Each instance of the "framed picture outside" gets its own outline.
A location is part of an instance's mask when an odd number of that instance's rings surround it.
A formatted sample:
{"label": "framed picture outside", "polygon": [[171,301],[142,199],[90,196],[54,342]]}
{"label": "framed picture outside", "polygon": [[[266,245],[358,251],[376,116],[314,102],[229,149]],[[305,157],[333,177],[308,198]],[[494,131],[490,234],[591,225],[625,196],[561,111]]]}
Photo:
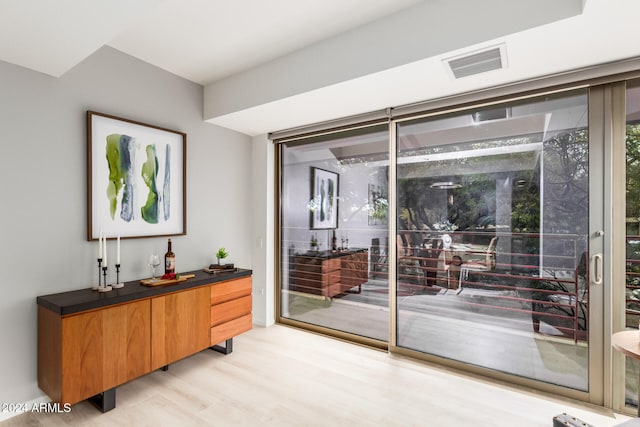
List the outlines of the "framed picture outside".
{"label": "framed picture outside", "polygon": [[87,110],[87,168],[88,210],[88,240],[97,240],[101,233],[107,237],[120,236],[124,238],[178,235],[186,234],[186,134],[176,131]]}
{"label": "framed picture outside", "polygon": [[388,198],[386,185],[379,185],[368,183],[368,225],[372,226],[379,225],[388,225]]}
{"label": "framed picture outside", "polygon": [[310,229],[333,229],[337,228],[338,220],[339,174],[315,167],[311,167],[311,192],[310,215]]}

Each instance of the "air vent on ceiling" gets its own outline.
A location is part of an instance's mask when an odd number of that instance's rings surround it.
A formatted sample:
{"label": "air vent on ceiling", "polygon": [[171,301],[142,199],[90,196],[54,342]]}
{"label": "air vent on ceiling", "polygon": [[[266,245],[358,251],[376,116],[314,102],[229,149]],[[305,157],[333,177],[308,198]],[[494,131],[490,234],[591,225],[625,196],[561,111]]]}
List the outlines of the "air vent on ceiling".
{"label": "air vent on ceiling", "polygon": [[492,47],[471,53],[469,53],[444,60],[454,77],[459,78],[500,69],[506,67],[505,47],[503,43],[501,45]]}
{"label": "air vent on ceiling", "polygon": [[481,110],[476,112],[472,113],[472,119],[475,124],[486,121],[504,119],[511,117],[511,107],[501,107],[499,108],[494,108]]}

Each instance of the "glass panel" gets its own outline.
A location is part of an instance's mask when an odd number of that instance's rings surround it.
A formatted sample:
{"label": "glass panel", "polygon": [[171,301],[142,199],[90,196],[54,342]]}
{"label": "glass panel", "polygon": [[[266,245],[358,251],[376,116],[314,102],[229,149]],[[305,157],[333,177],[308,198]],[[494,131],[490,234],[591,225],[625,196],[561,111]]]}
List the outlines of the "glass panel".
{"label": "glass panel", "polygon": [[397,158],[397,181],[398,345],[442,357],[579,390],[588,390],[588,359],[587,336],[588,291],[586,275],[588,225],[588,98],[585,90],[477,110],[403,122],[398,125]]}
{"label": "glass panel", "polygon": [[287,318],[384,341],[388,340],[389,330],[387,252],[388,238],[388,126],[384,125],[283,144],[281,154],[281,297],[281,316]]}
{"label": "glass panel", "polygon": [[[629,85],[626,95],[626,214],[626,329],[637,329],[640,319],[640,89],[638,82],[634,85]],[[630,406],[638,407],[638,381],[640,369],[640,361],[626,357],[625,394],[625,403]]]}

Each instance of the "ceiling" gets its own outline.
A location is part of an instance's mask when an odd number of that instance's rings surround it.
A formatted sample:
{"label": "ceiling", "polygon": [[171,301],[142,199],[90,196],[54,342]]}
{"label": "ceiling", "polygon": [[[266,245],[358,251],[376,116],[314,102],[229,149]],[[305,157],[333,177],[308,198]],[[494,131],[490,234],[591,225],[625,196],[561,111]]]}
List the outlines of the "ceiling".
{"label": "ceiling", "polygon": [[[107,45],[203,86],[210,85],[266,63],[425,2],[441,3],[445,0],[134,0],[0,0],[0,60],[59,77],[103,46]],[[636,40],[636,17],[640,15],[640,2],[636,0],[583,0],[584,6],[581,14],[492,40],[480,40],[458,49],[336,84],[212,117],[204,117],[207,121],[248,134],[253,135],[383,108],[436,98],[618,60],[640,56],[640,44]],[[495,43],[505,43],[509,65],[504,69],[454,81],[442,64],[442,59]],[[335,104],[338,91],[345,101]],[[460,5],[478,0],[456,0]],[[312,102],[314,108],[299,108]],[[454,17],[443,17],[455,25]],[[517,17],[503,16],[505,22]],[[413,81],[421,81],[420,85],[410,86]],[[537,0],[511,0],[531,3]],[[499,10],[487,11],[496,14]]]}
{"label": "ceiling", "polygon": [[318,41],[375,20],[422,1],[418,0],[137,0],[0,0],[0,59],[57,77],[63,74],[102,46],[107,45],[197,83],[204,85],[304,47]]}

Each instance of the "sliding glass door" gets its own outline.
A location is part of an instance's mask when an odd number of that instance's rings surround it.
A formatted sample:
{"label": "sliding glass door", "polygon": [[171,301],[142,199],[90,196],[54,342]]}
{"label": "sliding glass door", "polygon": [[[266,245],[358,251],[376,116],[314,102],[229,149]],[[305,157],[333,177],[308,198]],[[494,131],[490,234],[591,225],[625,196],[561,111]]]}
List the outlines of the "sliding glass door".
{"label": "sliding glass door", "polygon": [[[610,292],[604,234],[605,166],[607,105],[606,86],[552,92],[503,102],[393,118],[388,121],[278,141],[279,183],[279,270],[278,321],[405,354],[601,404],[606,392],[604,336],[604,292]],[[638,367],[629,363],[627,388],[635,393]],[[635,295],[633,269],[629,267],[628,294]],[[637,236],[630,231],[627,240],[633,245]]]}
{"label": "sliding glass door", "polygon": [[388,228],[388,124],[378,125],[293,141],[280,144],[281,212],[280,315],[283,322],[292,322],[338,335],[344,333],[385,344],[388,338],[389,325]]}
{"label": "sliding glass door", "polygon": [[588,275],[590,255],[590,180],[589,98],[587,89],[465,111],[399,121],[396,130],[396,248],[397,309],[396,346],[450,360],[585,392],[589,390],[590,305],[593,301]]}

